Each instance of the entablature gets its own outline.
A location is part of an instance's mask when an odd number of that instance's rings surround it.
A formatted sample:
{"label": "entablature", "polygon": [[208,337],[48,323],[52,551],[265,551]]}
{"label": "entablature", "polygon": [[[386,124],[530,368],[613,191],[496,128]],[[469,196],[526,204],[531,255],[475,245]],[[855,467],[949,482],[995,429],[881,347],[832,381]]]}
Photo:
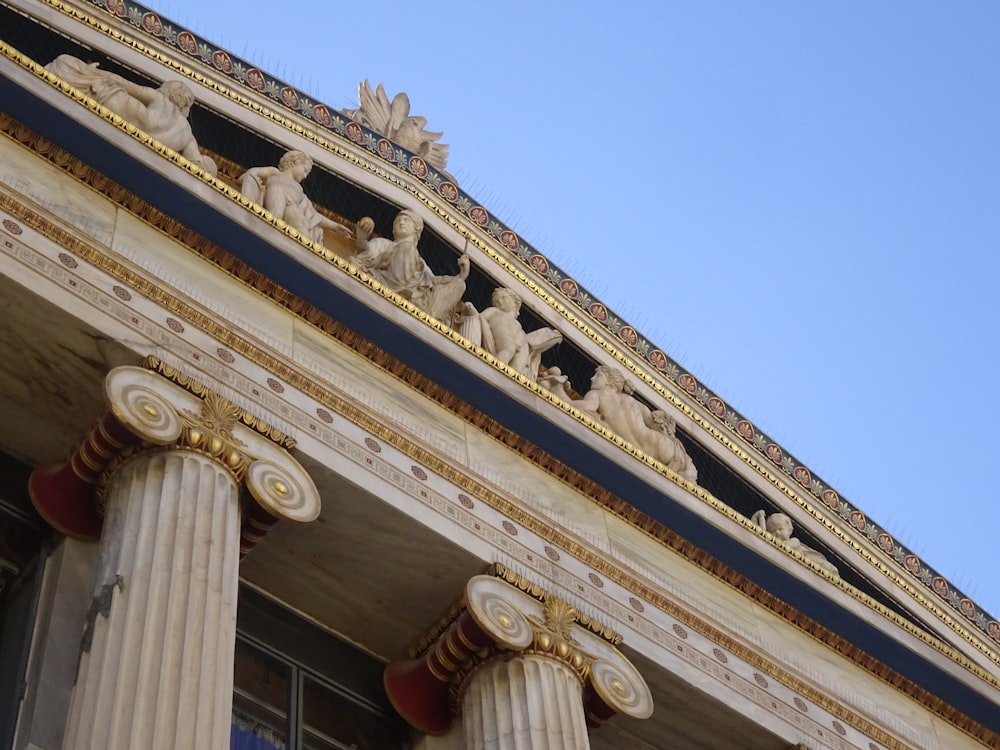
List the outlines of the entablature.
{"label": "entablature", "polygon": [[[90,302],[89,322],[140,353],[162,354],[296,437],[312,474],[337,483],[324,489],[325,497],[336,497],[353,485],[371,502],[389,503],[406,518],[416,518],[437,536],[456,541],[464,568],[500,558],[512,567],[542,578],[627,634],[626,643],[652,665],[685,673],[674,652],[694,627],[726,654],[749,658],[740,682],[749,698],[721,693],[729,703],[745,701],[748,713],[765,698],[772,679],[827,708],[852,696],[831,700],[829,692],[844,682],[826,677],[832,667],[817,668],[803,654],[811,650],[819,664],[829,659],[829,631],[801,629],[809,618],[783,608],[788,606],[668,529],[645,521],[617,499],[550,457],[473,406],[461,402],[421,374],[334,321],[324,321],[279,304],[273,284],[259,276],[257,288],[240,281],[241,271],[205,265],[204,257],[42,162],[32,165],[34,198],[49,196],[48,204],[13,194],[3,200],[11,251],[36,253],[33,260],[22,259],[22,281],[71,310],[70,295]],[[282,557],[294,561],[305,549],[335,549],[347,539],[324,540],[319,523],[315,542],[301,528],[282,545],[282,534],[248,559],[246,575],[306,610],[316,590],[282,590]],[[873,727],[899,722],[884,714],[875,724],[843,706],[828,715],[847,731],[874,732]],[[489,365],[480,352],[452,347],[496,389],[514,385]],[[762,565],[785,571],[782,552],[760,539],[755,550]],[[520,382],[521,403],[538,411],[560,407]],[[441,338],[435,327],[410,314],[402,317],[417,338]],[[873,615],[840,588],[824,594],[864,618]],[[7,164],[40,159],[6,139]],[[652,466],[632,461],[633,471],[652,485],[664,479]],[[803,566],[794,567],[804,587],[832,586]],[[592,452],[615,458],[612,445],[595,433],[587,441]],[[92,224],[83,229],[74,223],[74,206],[90,205]],[[363,507],[348,536],[362,536],[372,509]],[[789,732],[801,732],[805,721],[788,708]],[[721,673],[715,666],[697,683],[710,689]],[[675,502],[692,496],[687,487],[677,483]],[[890,747],[895,730],[873,735]],[[916,646],[929,660],[941,660],[925,646]],[[324,528],[345,522],[333,513]],[[777,611],[799,625],[781,624]],[[898,636],[897,627],[886,620],[888,634]],[[761,654],[783,653],[777,662]]]}
{"label": "entablature", "polygon": [[[954,624],[938,609],[935,619],[918,614],[919,626],[901,636],[896,630],[905,624],[857,594],[849,584],[823,577],[804,565],[790,565],[786,549],[777,547],[742,515],[701,488],[677,477],[537,385],[516,376],[483,351],[473,348],[457,333],[376,285],[333,252],[303,241],[237,195],[224,183],[220,184],[161,150],[152,150],[127,127],[82,108],[71,112],[64,94],[23,66],[3,68],[15,85],[40,93],[49,114],[56,111],[76,124],[75,136],[87,131],[111,147],[93,152],[100,169],[114,170],[111,159],[121,153],[128,156],[114,176],[126,191],[135,190],[159,211],[181,218],[224,253],[241,254],[237,260],[272,281],[273,296],[290,295],[315,315],[337,321],[360,338],[354,345],[373,359],[395,360],[414,374],[423,390],[441,389],[479,414],[477,428],[528,437],[540,450],[600,488],[614,487],[621,500],[637,512],[630,519],[637,528],[649,518],[720,559],[725,567],[764,581],[764,589],[784,590],[815,607],[810,616],[844,610],[860,621],[871,617],[872,610],[891,624],[884,630],[919,651],[909,640],[920,632]],[[400,205],[414,204],[442,242],[458,251],[467,240],[476,262],[492,280],[515,284],[532,294],[539,318],[551,325],[573,323],[572,343],[596,361],[614,361],[639,379],[639,392],[649,401],[665,397],[688,433],[717,449],[719,445],[740,459],[728,465],[761,492],[781,501],[796,497],[805,512],[794,517],[821,532],[833,531],[855,553],[865,553],[865,563],[888,575],[892,558],[865,536],[823,516],[780,474],[762,464],[738,442],[717,427],[697,403],[635,361],[624,349],[575,313],[522,269],[491,237],[461,222],[399,169],[375,165],[367,151],[356,149],[345,153],[317,151],[316,162]],[[280,335],[255,330],[244,348],[268,353],[263,367],[275,376],[279,364],[288,366]],[[317,145],[307,129],[293,118],[261,132],[287,147]],[[978,672],[995,665],[995,656],[959,626],[953,630],[977,647]],[[310,355],[314,369],[329,355],[322,344],[313,344]],[[918,590],[902,587],[909,598],[927,606]],[[138,184],[151,175],[156,178],[143,196]],[[266,114],[252,109],[247,121],[266,120]],[[879,642],[879,624],[870,631],[871,643]],[[188,276],[196,262],[175,274]],[[310,329],[316,321],[300,313]],[[750,571],[760,564],[768,573]],[[952,650],[941,643],[938,653]]]}

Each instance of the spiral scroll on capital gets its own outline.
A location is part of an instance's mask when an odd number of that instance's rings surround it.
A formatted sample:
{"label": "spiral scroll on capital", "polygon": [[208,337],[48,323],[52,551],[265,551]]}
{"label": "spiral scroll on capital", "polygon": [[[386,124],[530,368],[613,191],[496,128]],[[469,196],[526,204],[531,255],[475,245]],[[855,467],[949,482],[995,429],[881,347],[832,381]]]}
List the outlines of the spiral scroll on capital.
{"label": "spiral scroll on capital", "polygon": [[644,679],[635,667],[623,657],[617,663],[604,659],[597,659],[591,664],[590,680],[592,686],[600,699],[616,712],[637,719],[646,719],[653,713],[653,703],[651,693]]}
{"label": "spiral scroll on capital", "polygon": [[308,474],[298,464],[291,462],[285,467],[267,460],[259,459],[252,462],[248,470],[245,481],[248,489],[257,503],[274,517],[304,523],[315,520],[320,512],[320,500],[318,491]]}
{"label": "spiral scroll on capital", "polygon": [[468,583],[466,590],[466,599],[468,611],[480,628],[501,647],[515,651],[521,651],[531,645],[534,635],[532,624],[525,615],[511,600],[511,592],[520,593],[498,579],[487,576],[477,576]]}
{"label": "spiral scroll on capital", "polygon": [[121,424],[142,440],[155,445],[168,445],[178,440],[183,428],[177,405],[161,392],[162,379],[143,369],[131,367],[119,367],[111,371],[105,381],[105,395],[110,411]]}

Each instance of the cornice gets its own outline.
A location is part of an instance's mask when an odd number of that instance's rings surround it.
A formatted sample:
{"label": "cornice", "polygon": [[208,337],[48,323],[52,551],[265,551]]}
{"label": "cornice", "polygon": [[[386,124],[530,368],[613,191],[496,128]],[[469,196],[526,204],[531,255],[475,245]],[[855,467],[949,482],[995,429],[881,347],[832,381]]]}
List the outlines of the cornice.
{"label": "cornice", "polygon": [[[214,179],[176,153],[153,140],[21,55],[9,49],[20,64],[70,95],[135,138],[212,185],[215,190],[298,241],[316,255],[394,301],[442,335],[498,368],[533,392],[663,475],[664,479],[682,487],[719,512],[756,534],[761,535],[804,560],[744,517],[699,487],[683,480],[594,421],[508,368],[443,324],[427,315],[382,286],[331,251],[309,240],[243,196],[223,181]],[[267,280],[200,236],[144,202],[35,134],[25,131],[18,138],[98,191],[244,281],[249,282],[266,296],[282,299],[284,305],[314,324],[323,317],[321,313]],[[826,527],[866,561],[996,663],[1000,663],[1000,656],[924,595],[905,578],[901,577],[839,526],[823,518]],[[779,489],[788,492],[788,487],[740,446],[702,419],[703,428]],[[909,623],[890,613],[890,618],[900,627],[918,633]],[[1000,634],[1000,626],[988,621],[982,629],[989,634],[991,625]],[[856,592],[837,578],[834,583],[856,596]],[[7,119],[4,130],[15,128],[14,120]]]}
{"label": "cornice", "polygon": [[[336,157],[349,162],[393,186],[407,191],[597,346],[739,460],[947,626],[1000,664],[1000,657],[962,627],[964,621],[996,643],[1000,643],[1000,624],[976,603],[817,476],[810,469],[704,385],[554,264],[423,160],[286,84],[200,37],[165,20],[146,7],[127,0],[80,0],[102,15],[60,0],[38,1],[245,108]],[[332,252],[307,240],[226,186],[228,196],[300,241],[326,260],[333,261]],[[151,141],[146,143],[164,154],[164,147]],[[200,175],[217,188],[222,182]],[[187,61],[212,71],[208,76]],[[181,158],[188,171],[201,172]],[[8,48],[0,42],[0,50],[8,55]]]}
{"label": "cornice", "polygon": [[[153,371],[186,390],[204,400],[214,393],[211,389],[189,375],[166,363],[157,357],[150,355],[143,362],[143,367]],[[243,408],[233,405],[235,419],[264,436],[268,438],[286,450],[291,450],[296,446],[296,442],[292,437]]]}
{"label": "cornice", "polygon": [[[187,246],[272,302],[287,309],[520,454],[554,476],[758,603],[922,704],[978,740],[999,743],[1000,738],[847,641],[817,623],[627,503],[459,399],[408,366],[296,297],[146,204],[7,117],[0,117],[0,129],[166,234],[191,241]],[[247,341],[138,274],[9,197],[0,195],[0,205],[77,257],[101,269],[186,322],[200,328],[219,341],[448,480],[632,592],[655,605],[810,698],[865,732],[881,731],[736,640],[698,618],[598,554],[542,522],[502,496],[486,488],[445,461]],[[893,622],[984,681],[1000,688],[996,679],[963,656],[841,581],[833,583],[883,618]],[[699,489],[702,496],[748,528],[754,527],[742,517]],[[567,411],[565,403],[549,397],[550,402]],[[492,359],[480,350],[469,349],[486,360]],[[896,747],[888,737],[879,740]],[[428,326],[437,323],[424,316]]]}

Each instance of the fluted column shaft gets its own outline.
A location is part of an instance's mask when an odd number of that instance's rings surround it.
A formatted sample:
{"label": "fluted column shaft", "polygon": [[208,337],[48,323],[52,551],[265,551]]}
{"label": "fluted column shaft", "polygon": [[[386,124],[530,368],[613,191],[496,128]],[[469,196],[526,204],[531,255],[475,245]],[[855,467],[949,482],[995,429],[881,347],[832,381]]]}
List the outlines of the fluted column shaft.
{"label": "fluted column shaft", "polygon": [[[78,673],[63,747],[69,750],[224,750],[228,745],[231,717],[239,561],[279,519],[306,524],[320,516],[320,497],[310,476],[287,452],[295,443],[213,392],[157,361],[147,361],[166,377],[143,368],[118,367],[104,381],[108,410],[67,463],[38,466],[29,479],[29,494],[39,513],[61,532],[84,540],[100,537],[101,551],[93,598],[85,623]],[[188,384],[184,389],[167,378]]]}
{"label": "fluted column shaft", "polygon": [[578,675],[567,665],[551,658],[528,654],[504,659],[497,659],[480,666],[470,678],[463,697],[462,718],[468,750],[589,750],[589,740],[582,696],[582,684]]}
{"label": "fluted column shaft", "polygon": [[75,750],[107,750],[199,748],[223,750],[230,732],[240,533],[239,487],[232,473],[216,460],[193,450],[172,448],[144,452],[126,461],[110,479],[105,496],[107,506],[95,602],[104,601],[92,609],[64,748]]}

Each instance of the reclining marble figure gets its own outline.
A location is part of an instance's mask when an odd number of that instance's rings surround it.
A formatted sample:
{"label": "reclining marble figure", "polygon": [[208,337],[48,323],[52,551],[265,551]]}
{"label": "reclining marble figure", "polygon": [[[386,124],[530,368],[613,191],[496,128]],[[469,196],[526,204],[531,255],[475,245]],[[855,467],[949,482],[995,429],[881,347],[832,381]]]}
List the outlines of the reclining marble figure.
{"label": "reclining marble figure", "polygon": [[329,229],[344,237],[351,237],[351,232],[347,227],[323,215],[316,209],[303,190],[301,183],[312,170],[313,162],[310,156],[301,151],[293,150],[285,153],[280,160],[278,167],[256,167],[249,170],[240,177],[240,190],[246,197],[264,207],[275,216],[319,244],[323,243],[323,229]]}
{"label": "reclining marble figure", "polygon": [[525,332],[518,318],[523,299],[512,289],[499,286],[492,295],[492,306],[480,312],[469,302],[465,303],[459,323],[459,330],[461,334],[532,381],[537,380],[543,353],[562,341],[562,333],[550,328],[541,328],[529,333]]}
{"label": "reclining marble figure", "polygon": [[420,255],[417,246],[424,222],[417,213],[408,209],[398,212],[393,224],[393,240],[373,236],[375,222],[369,217],[362,218],[355,227],[356,253],[351,260],[381,283],[435,318],[449,323],[466,289],[466,283],[470,270],[470,259],[465,253],[458,258],[459,273],[454,276],[436,276]]}
{"label": "reclining marble figure", "polygon": [[676,421],[662,410],[653,411],[632,396],[623,374],[614,367],[598,366],[591,381],[591,388],[582,399],[570,401],[572,405],[586,412],[609,429],[673,471],[693,483],[697,483],[697,470],[676,434]]}
{"label": "reclining marble figure", "polygon": [[765,510],[759,510],[750,518],[755,524],[765,529],[789,546],[793,548],[825,570],[835,575],[839,575],[838,569],[821,553],[805,544],[792,535],[794,529],[791,518],[785,513],[774,513],[767,517]]}
{"label": "reclining marble figure", "polygon": [[193,93],[184,82],[177,80],[164,82],[158,89],[137,84],[111,72],[99,69],[98,63],[88,63],[65,53],[47,65],[46,69],[149,135],[164,145],[172,149],[214,176],[218,173],[216,165],[212,159],[202,154],[194,137],[188,118],[194,99]]}

